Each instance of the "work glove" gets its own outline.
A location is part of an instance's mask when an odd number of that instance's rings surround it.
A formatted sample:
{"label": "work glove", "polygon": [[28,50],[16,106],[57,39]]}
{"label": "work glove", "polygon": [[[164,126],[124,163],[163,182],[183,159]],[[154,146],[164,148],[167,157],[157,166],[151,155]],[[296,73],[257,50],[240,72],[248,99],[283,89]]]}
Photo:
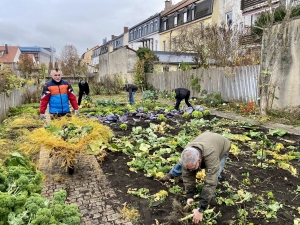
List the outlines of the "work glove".
{"label": "work glove", "polygon": [[40,114],[40,118],[43,120],[47,119],[46,118],[45,114]]}
{"label": "work glove", "polygon": [[75,116],[79,116],[79,111],[77,110],[74,111],[75,115]]}

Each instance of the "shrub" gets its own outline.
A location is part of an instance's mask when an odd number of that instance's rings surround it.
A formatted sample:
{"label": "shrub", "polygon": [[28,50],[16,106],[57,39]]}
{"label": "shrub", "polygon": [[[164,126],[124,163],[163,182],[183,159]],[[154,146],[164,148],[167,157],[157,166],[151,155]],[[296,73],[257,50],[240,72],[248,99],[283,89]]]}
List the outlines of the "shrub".
{"label": "shrub", "polygon": [[0,93],[3,92],[10,94],[12,90],[16,89],[20,89],[22,87],[26,84],[26,79],[18,77],[18,76],[13,73],[10,69],[6,68],[6,69],[0,71]]}
{"label": "shrub", "polygon": [[156,92],[154,91],[147,90],[143,92],[142,97],[144,100],[148,100],[146,99],[153,100],[158,99],[158,96]]}
{"label": "shrub", "polygon": [[103,84],[99,82],[94,82],[96,83],[91,83],[93,84],[89,85],[91,92],[95,95],[99,95],[103,93],[104,93],[104,88]]}
{"label": "shrub", "polygon": [[212,107],[216,107],[224,102],[224,100],[222,98],[221,93],[209,93],[211,94],[207,94],[207,96],[203,99],[203,103],[208,106]]}
{"label": "shrub", "polygon": [[100,82],[94,83],[93,82],[90,86],[91,91],[96,95],[105,94],[116,94],[120,93],[122,85],[123,85],[122,78],[117,74],[116,74],[111,77],[112,76],[105,76],[100,78]]}
{"label": "shrub", "polygon": [[23,95],[24,99],[24,104],[31,103],[39,103],[40,101],[41,95],[41,91],[39,90],[33,91],[33,92],[27,89],[26,88]]}

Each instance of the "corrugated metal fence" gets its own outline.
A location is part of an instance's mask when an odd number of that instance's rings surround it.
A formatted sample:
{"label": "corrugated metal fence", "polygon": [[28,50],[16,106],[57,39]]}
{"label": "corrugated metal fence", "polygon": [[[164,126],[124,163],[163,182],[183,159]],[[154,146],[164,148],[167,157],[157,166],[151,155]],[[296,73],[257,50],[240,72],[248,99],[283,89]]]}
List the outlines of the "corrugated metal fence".
{"label": "corrugated metal fence", "polygon": [[[256,101],[258,97],[258,79],[260,71],[260,65],[256,65],[254,66],[247,66],[235,68],[214,68],[204,69],[200,68],[195,70],[183,71],[176,71],[160,73],[152,73],[147,74],[147,81],[157,89],[161,91],[166,90],[170,92],[173,88],[183,87],[189,89],[192,97],[200,97],[205,92],[209,93],[216,92],[220,92],[224,101],[244,101],[242,102]],[[192,79],[198,79],[198,83],[200,86],[200,92],[197,92],[192,85]]]}

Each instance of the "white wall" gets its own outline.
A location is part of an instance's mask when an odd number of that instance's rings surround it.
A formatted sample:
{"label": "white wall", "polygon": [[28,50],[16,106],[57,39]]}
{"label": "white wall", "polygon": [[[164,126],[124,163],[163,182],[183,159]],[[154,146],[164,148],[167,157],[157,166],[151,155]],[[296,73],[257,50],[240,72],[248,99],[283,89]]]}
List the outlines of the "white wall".
{"label": "white wall", "polygon": [[[140,41],[138,40],[149,39],[153,38],[153,40],[152,40],[151,41],[150,47],[148,46],[152,51],[160,51],[159,44],[159,34],[157,33],[155,34],[153,34],[148,36],[144,36],[143,38],[135,40],[136,41],[130,42],[129,43],[129,47],[135,50],[137,50],[140,48],[138,47],[143,47],[143,43],[142,42],[138,42]],[[152,41],[153,41],[153,48],[152,47]]]}
{"label": "white wall", "polygon": [[12,62],[18,62],[19,60],[19,56],[20,58],[21,52],[19,48],[18,49],[14,58],[14,61]]}
{"label": "white wall", "polygon": [[226,13],[231,12],[232,12],[232,18],[233,24],[231,25],[236,26],[240,29],[240,23],[245,21],[243,21],[242,11],[240,10],[241,0],[220,0],[219,15],[218,19],[219,18],[218,22],[219,26],[222,22],[226,23]]}
{"label": "white wall", "polygon": [[115,51],[106,53],[99,56],[99,71],[98,78],[95,79],[100,82],[100,78],[109,75],[113,75],[117,74],[122,76],[125,79],[130,82],[132,81],[132,76],[131,78],[134,68],[134,66],[137,60],[136,52],[133,51],[126,48],[120,48]]}

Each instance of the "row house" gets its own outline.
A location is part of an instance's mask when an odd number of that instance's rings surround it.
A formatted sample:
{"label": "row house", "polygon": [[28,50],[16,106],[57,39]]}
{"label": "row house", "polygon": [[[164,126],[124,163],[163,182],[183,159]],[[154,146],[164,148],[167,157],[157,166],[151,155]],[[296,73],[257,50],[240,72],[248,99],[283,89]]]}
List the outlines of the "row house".
{"label": "row house", "polygon": [[93,72],[98,72],[99,66],[99,58],[100,56],[117,50],[118,49],[122,48],[127,45],[128,45],[128,27],[124,27],[124,33],[118,36],[112,35],[110,41],[107,41],[107,38],[103,39],[103,44],[100,46],[95,47],[93,50],[91,57],[92,64],[91,64],[93,68]]}
{"label": "row house", "polygon": [[158,51],[160,50],[159,45],[159,35],[160,19],[160,15],[161,14],[157,13],[156,14],[152,16],[138,24],[134,26],[129,29],[129,38],[128,43],[130,48],[137,50],[141,47],[146,47],[152,50],[153,51]]}
{"label": "row house", "polygon": [[110,41],[112,49],[111,51],[114,51],[127,45],[128,45],[128,31],[129,31],[128,27],[124,27],[124,32],[120,35],[118,36],[112,35],[111,41]]}
{"label": "row house", "polygon": [[214,5],[216,5],[218,1],[208,0],[184,0],[172,6],[170,1],[165,1],[165,8],[163,12],[161,12],[160,42],[160,46],[163,51],[171,51],[177,48],[176,46],[172,46],[172,39],[178,34],[180,29],[184,26],[196,25],[201,26],[205,26],[206,23],[211,24],[214,22],[217,22],[218,16],[217,12],[213,17],[213,11]]}
{"label": "row house", "polygon": [[94,71],[92,59],[92,56],[95,49],[99,48],[98,44],[97,46],[92,47],[91,49],[87,49],[87,50],[81,57],[81,62],[86,65],[89,73],[93,73]]}
{"label": "row house", "polygon": [[91,57],[92,65],[91,63],[91,68],[92,72],[96,72],[98,71],[99,63],[99,56],[102,54],[106,54],[104,53],[108,52],[108,42],[107,44],[104,40],[103,45],[99,46],[98,46],[94,49],[92,54]]}
{"label": "row house", "polygon": [[218,5],[219,10],[218,21],[218,25],[220,25],[223,23],[227,24],[226,25],[238,30],[242,32],[244,28],[244,22],[243,18],[242,11],[240,8],[240,1],[242,0],[226,0],[222,1],[219,1],[219,7]]}
{"label": "row house", "polygon": [[8,46],[7,44],[4,46],[0,46],[0,70],[6,68],[17,69],[17,64],[21,55],[21,52],[19,47],[17,46]]}

